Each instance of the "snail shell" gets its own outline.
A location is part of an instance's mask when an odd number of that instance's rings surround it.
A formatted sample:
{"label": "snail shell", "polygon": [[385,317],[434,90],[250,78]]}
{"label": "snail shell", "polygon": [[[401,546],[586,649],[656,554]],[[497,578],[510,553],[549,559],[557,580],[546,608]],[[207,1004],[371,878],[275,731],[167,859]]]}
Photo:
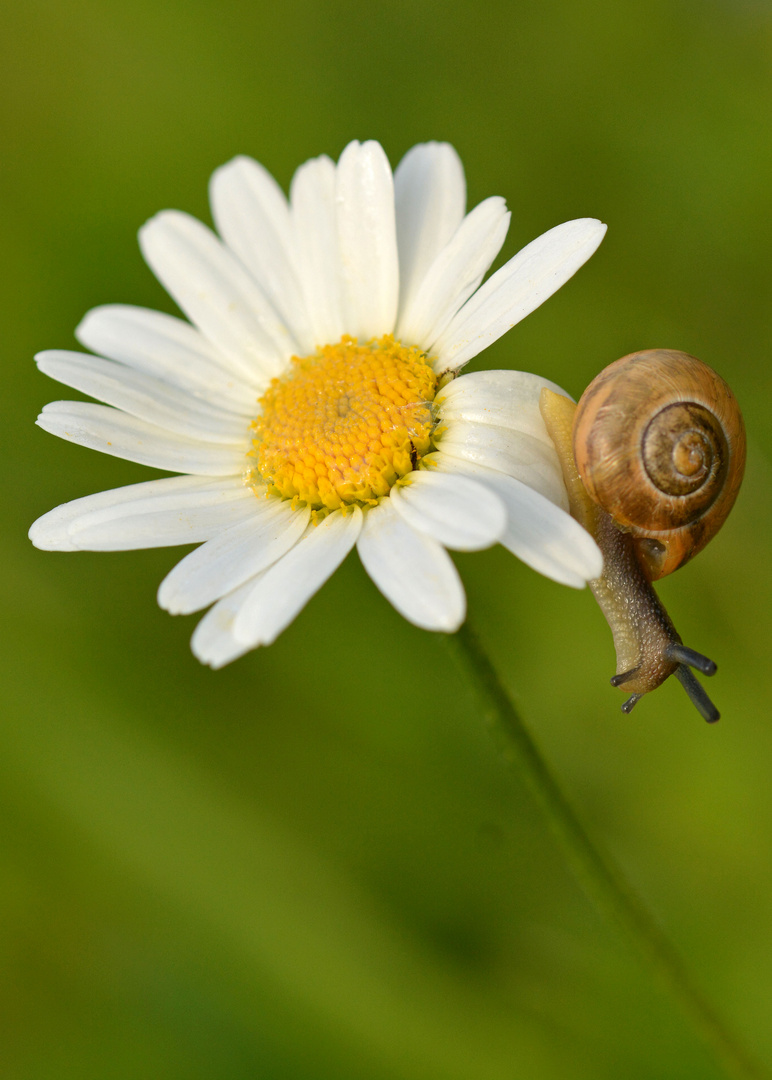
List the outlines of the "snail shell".
{"label": "snail shell", "polygon": [[725,521],[738,493],[745,465],[745,431],[738,403],[725,381],[704,363],[686,353],[670,350],[648,350],[628,355],[610,365],[596,377],[579,400],[573,430],[573,448],[577,468],[588,495],[612,517],[621,530],[632,534],[641,568],[650,581],[663,577],[685,563],[703,548]]}

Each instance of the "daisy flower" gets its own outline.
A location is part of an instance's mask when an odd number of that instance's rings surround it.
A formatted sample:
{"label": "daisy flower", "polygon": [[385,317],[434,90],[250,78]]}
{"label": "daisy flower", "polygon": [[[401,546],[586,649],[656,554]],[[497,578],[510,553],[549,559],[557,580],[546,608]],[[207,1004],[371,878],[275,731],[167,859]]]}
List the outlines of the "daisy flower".
{"label": "daisy flower", "polygon": [[403,616],[419,627],[453,633],[465,619],[465,591],[447,550],[477,550],[499,542],[535,569],[563,584],[580,587],[600,573],[601,557],[590,536],[569,515],[559,464],[537,408],[541,387],[555,385],[523,371],[487,371],[455,377],[463,365],[553,294],[596,251],[606,227],[594,218],[566,222],[536,239],[482,284],[506,236],[509,218],[503,198],[489,197],[467,214],[463,165],[448,143],[414,146],[393,173],[378,142],[349,143],[337,164],[322,155],[297,169],[288,199],[261,164],[240,156],[216,171],[211,182],[211,208],[219,236],[184,212],[162,211],[139,231],[146,262],[190,321],[133,306],[109,305],[90,310],[75,332],[90,353],[50,350],[35,358],[43,373],[101,402],[59,401],[46,405],[37,421],[43,429],[67,440],[178,475],[99,493],[65,503],[36,521],[29,534],[36,547],[51,550],[120,550],[198,543],[171,571],[159,586],[158,603],[174,615],[211,608],[195,629],[191,649],[200,660],[217,668],[278,637],[354,547],[375,585]]}

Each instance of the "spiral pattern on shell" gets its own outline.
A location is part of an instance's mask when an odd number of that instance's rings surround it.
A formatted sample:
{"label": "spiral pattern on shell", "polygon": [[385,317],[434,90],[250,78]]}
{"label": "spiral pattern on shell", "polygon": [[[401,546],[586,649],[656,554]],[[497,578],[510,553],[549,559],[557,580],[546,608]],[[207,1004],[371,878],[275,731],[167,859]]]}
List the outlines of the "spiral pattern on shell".
{"label": "spiral pattern on shell", "polygon": [[672,350],[649,350],[628,355],[609,366],[591,383],[580,400],[574,424],[574,451],[577,467],[588,494],[626,531],[652,540],[648,550],[664,549],[652,578],[671,572],[702,548],[726,518],[738,491],[745,462],[745,429],[737,402],[727,384],[709,367],[690,355]]}
{"label": "spiral pattern on shell", "polygon": [[[719,419],[705,406],[691,402],[678,402],[664,407],[654,415],[643,430],[640,449],[641,461],[648,477],[656,490],[677,500],[675,505],[662,501],[650,508],[651,517],[637,519],[631,515],[630,524],[659,529],[687,523],[710,507],[720,492],[729,458],[727,440]],[[637,504],[634,508],[636,514],[644,512]]]}

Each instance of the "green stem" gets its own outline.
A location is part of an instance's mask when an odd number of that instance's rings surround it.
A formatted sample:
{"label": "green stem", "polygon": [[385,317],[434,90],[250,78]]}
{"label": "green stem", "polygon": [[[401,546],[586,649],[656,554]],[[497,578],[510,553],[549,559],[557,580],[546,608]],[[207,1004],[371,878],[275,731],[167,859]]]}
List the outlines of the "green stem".
{"label": "green stem", "polygon": [[571,869],[580,885],[601,914],[617,924],[652,966],[665,988],[678,1003],[702,1039],[711,1049],[727,1075],[735,1080],[761,1080],[763,1075],[691,980],[680,957],[615,864],[595,846],[562,792],[522,721],[478,637],[467,621],[457,633],[447,638],[454,655],[467,671],[483,708],[483,714],[503,743],[505,757],[519,772],[541,807]]}

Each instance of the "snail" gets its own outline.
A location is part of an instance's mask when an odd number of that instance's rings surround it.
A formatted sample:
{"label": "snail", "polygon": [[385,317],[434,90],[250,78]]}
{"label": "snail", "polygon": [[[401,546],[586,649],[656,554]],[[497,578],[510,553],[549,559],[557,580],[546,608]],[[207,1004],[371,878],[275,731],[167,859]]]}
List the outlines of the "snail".
{"label": "snail", "polygon": [[704,363],[685,353],[667,349],[636,352],[612,363],[594,379],[577,404],[545,388],[541,393],[540,410],[558,453],[568,493],[571,514],[593,535],[604,556],[604,572],[589,585],[611,628],[617,655],[617,671],[610,683],[631,693],[621,709],[628,714],[641,697],[675,674],[701,715],[710,723],[718,720],[720,714],[691,670],[710,676],[716,672],[715,662],[684,645],[651,583],[677,569],[696,555],[720,528],[730,511],[740,487],[745,463],[745,431],[737,401],[725,381]]}

